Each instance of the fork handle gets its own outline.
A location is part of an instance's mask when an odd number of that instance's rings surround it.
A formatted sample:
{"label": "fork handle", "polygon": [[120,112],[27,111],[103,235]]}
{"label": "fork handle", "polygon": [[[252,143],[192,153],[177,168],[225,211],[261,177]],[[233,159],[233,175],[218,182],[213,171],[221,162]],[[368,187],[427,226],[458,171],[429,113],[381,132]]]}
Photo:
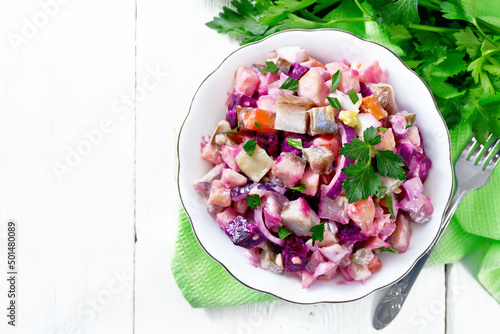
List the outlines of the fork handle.
{"label": "fork handle", "polygon": [[398,314],[401,309],[419,274],[426,262],[439,239],[448,225],[460,202],[467,192],[461,188],[457,187],[455,194],[444,214],[442,223],[438,234],[435,240],[429,249],[417,262],[407,275],[396,283],[391,286],[377,306],[373,320],[373,326],[377,329],[381,329],[387,326]]}

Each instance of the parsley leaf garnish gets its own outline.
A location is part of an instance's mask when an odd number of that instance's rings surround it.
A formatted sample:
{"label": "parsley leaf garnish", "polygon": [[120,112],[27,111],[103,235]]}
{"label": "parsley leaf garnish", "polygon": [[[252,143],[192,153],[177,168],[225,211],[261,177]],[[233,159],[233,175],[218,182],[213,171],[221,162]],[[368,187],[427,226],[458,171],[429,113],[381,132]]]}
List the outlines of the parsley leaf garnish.
{"label": "parsley leaf garnish", "polygon": [[407,129],[413,126],[413,124],[407,124],[405,127],[405,129]]}
{"label": "parsley leaf garnish", "polygon": [[294,186],[290,188],[292,190],[301,192],[300,191],[306,190],[307,187],[303,184],[299,184],[299,185]]}
{"label": "parsley leaf garnish", "polygon": [[392,204],[392,196],[388,194],[387,193],[385,197],[389,212],[390,212],[392,220],[393,219],[395,219],[395,217]]}
{"label": "parsley leaf garnish", "polygon": [[291,232],[285,227],[278,226],[277,229],[279,238],[283,240],[288,236],[291,235]]}
{"label": "parsley leaf garnish", "polygon": [[389,252],[392,253],[398,253],[398,251],[394,249],[391,248],[381,247],[379,248],[378,249],[378,250],[383,251]]}
{"label": "parsley leaf garnish", "polygon": [[342,107],[338,99],[336,98],[327,97],[327,99],[332,107],[337,109],[342,110]]}
{"label": "parsley leaf garnish", "polygon": [[262,129],[262,128],[258,122],[255,122],[254,124],[258,129]]}
{"label": "parsley leaf garnish", "polygon": [[378,173],[384,176],[389,176],[397,178],[401,180],[406,180],[406,175],[403,166],[402,158],[393,152],[388,150],[377,150],[373,147],[381,142],[381,136],[376,134],[377,130],[373,127],[369,127],[364,131],[363,136],[364,142],[356,138],[352,139],[350,143],[344,145],[339,153],[353,160],[358,160],[357,164],[352,164],[342,169],[347,178],[343,181],[342,188],[346,191],[348,202],[353,203],[371,196],[376,196],[381,193],[382,181],[377,174],[372,162],[372,155],[375,154],[376,164]]}
{"label": "parsley leaf garnish", "polygon": [[254,152],[257,145],[257,142],[253,139],[249,139],[243,146],[243,148],[248,155],[251,156],[252,156]]}
{"label": "parsley leaf garnish", "polygon": [[376,192],[375,196],[380,198],[384,196],[387,190],[387,187],[381,187],[377,190],[377,194]]}
{"label": "parsley leaf garnish", "polygon": [[351,91],[349,91],[348,95],[350,98],[353,104],[356,104],[359,100],[359,98],[357,94],[354,90],[355,89],[351,89]]}
{"label": "parsley leaf garnish", "polygon": [[221,134],[236,134],[237,130],[238,132],[239,126],[238,124],[234,129],[227,131],[226,131]]}
{"label": "parsley leaf garnish", "polygon": [[377,166],[378,172],[382,175],[396,178],[400,180],[406,180],[406,175],[404,169],[402,168],[404,165],[402,157],[392,151],[388,150],[375,150],[375,153],[377,162]]}
{"label": "parsley leaf garnish", "polygon": [[388,129],[389,128],[380,127],[376,128],[383,133],[385,133]]}
{"label": "parsley leaf garnish", "polygon": [[289,145],[297,149],[303,149],[303,147],[302,140],[299,138],[288,138],[286,139],[288,144]]}
{"label": "parsley leaf garnish", "polygon": [[299,82],[299,80],[289,77],[288,77],[279,88],[280,89],[284,89],[293,91],[297,91]]}
{"label": "parsley leaf garnish", "polygon": [[332,75],[332,83],[330,93],[334,93],[335,92],[337,88],[340,83],[342,75],[342,73],[340,70],[336,70],[338,71]]}
{"label": "parsley leaf garnish", "polygon": [[310,232],[312,232],[312,244],[314,247],[315,241],[316,241],[320,242],[324,240],[325,225],[322,223],[320,223],[320,224],[312,226],[310,229]]}
{"label": "parsley leaf garnish", "polygon": [[[480,0],[425,0],[368,0],[364,1],[340,0],[230,0],[231,8],[224,6],[216,17],[206,25],[211,28],[240,39],[243,44],[257,41],[273,33],[290,29],[313,29],[330,27],[349,31],[363,38],[379,42],[394,52],[428,84],[450,131],[460,125],[474,133],[479,142],[484,144],[490,132],[500,138],[500,108],[491,107],[491,102],[500,96],[500,17],[500,1],[487,1],[488,7],[474,5]],[[282,73],[287,73],[280,66],[276,64]]]}
{"label": "parsley leaf garnish", "polygon": [[247,195],[246,198],[248,207],[255,209],[257,209],[257,207],[262,205],[262,203],[259,195],[257,194],[253,194],[255,195]]}
{"label": "parsley leaf garnish", "polygon": [[266,67],[263,68],[259,71],[263,74],[268,73],[275,73],[279,71],[279,69],[272,61],[268,61],[264,63],[266,63]]}

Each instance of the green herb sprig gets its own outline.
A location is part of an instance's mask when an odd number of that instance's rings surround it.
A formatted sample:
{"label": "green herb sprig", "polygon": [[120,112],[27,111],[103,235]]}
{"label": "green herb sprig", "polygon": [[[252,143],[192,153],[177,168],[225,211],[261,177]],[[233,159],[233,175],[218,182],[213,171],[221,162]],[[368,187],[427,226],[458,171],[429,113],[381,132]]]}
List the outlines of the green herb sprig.
{"label": "green herb sprig", "polygon": [[[271,1],[267,0],[231,0],[234,9],[223,7],[221,13],[206,25],[222,33],[237,36],[245,44],[259,40],[275,32],[296,28],[307,29],[336,28],[349,31],[363,38],[375,41],[387,47],[401,57],[405,63],[424,79],[432,91],[449,128],[460,126],[471,128],[480,142],[485,144],[489,132],[500,138],[500,1],[480,0],[469,1],[461,0],[336,0],[329,1],[293,0]],[[332,79],[332,90],[336,81]]]}
{"label": "green herb sprig", "polygon": [[[358,160],[356,164],[352,164],[342,169],[347,178],[343,181],[342,188],[346,191],[348,202],[353,203],[370,196],[375,196],[380,195],[380,189],[382,186],[382,181],[376,172],[383,176],[387,176],[396,178],[400,180],[406,180],[406,175],[404,170],[402,157],[389,150],[378,150],[373,147],[381,142],[381,135],[376,135],[377,131],[374,127],[368,127],[363,134],[363,141],[356,138],[352,139],[350,143],[346,144],[341,148],[340,153],[345,156],[354,160]],[[372,164],[372,155],[375,155],[376,167]]]}

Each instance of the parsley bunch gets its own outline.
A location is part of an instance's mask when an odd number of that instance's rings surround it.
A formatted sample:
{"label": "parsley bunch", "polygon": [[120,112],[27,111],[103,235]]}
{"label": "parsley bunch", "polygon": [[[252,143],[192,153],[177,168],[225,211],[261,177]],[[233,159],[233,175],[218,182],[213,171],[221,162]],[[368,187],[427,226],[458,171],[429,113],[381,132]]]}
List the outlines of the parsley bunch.
{"label": "parsley bunch", "polygon": [[393,51],[424,79],[431,89],[449,128],[453,129],[459,125],[470,126],[480,141],[485,142],[490,131],[500,138],[500,1],[495,0],[318,0],[232,0],[232,9],[227,7],[207,25],[221,33],[239,36],[244,44],[261,39],[275,32],[295,28],[309,29],[332,28],[347,30],[361,37],[380,43]]}
{"label": "parsley bunch", "polygon": [[[381,142],[381,136],[376,134],[377,130],[373,127],[368,127],[363,134],[363,141],[356,138],[352,139],[350,144],[344,144],[340,152],[343,155],[354,160],[358,160],[356,164],[352,164],[342,169],[347,178],[343,182],[342,187],[346,192],[348,201],[351,203],[356,202],[369,196],[375,196],[382,197],[386,189],[382,189],[382,181],[380,177],[376,172],[383,176],[393,177],[402,180],[406,180],[406,175],[404,170],[402,157],[389,150],[378,150],[373,147]],[[377,164],[371,163],[374,155]]]}

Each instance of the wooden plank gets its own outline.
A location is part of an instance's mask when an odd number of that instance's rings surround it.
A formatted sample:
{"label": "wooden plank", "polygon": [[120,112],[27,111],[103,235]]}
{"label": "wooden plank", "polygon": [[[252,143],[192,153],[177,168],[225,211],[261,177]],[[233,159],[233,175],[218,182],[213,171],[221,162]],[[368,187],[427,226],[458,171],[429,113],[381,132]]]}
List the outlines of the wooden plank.
{"label": "wooden plank", "polygon": [[[424,333],[441,334],[445,332],[445,301],[444,266],[425,268],[422,272],[398,317],[385,329],[378,331],[372,327],[372,317],[375,306],[385,291],[377,292],[361,300],[349,303],[341,304],[297,305],[281,301],[259,304],[201,310],[191,308],[178,291],[172,288],[165,315],[172,326],[177,329],[182,329],[186,332],[197,332],[229,334],[238,333],[293,333],[301,334],[315,331],[334,333],[400,333],[405,334]],[[171,279],[169,284],[173,284]]]}
{"label": "wooden plank", "polygon": [[[176,133],[188,110],[192,97],[202,80],[232,51],[238,47],[238,43],[205,27],[204,23],[211,19],[229,1],[181,1],[166,3],[150,0],[139,0],[138,5],[137,57],[139,82],[148,73],[148,69],[159,67],[168,74],[168,78],[148,94],[144,102],[138,105],[137,116],[137,203],[136,316],[136,333],[150,333],[162,330],[177,330],[188,333],[269,333],[286,332],[303,334],[313,330],[327,331],[331,333],[375,333],[371,321],[375,304],[381,297],[381,292],[359,301],[347,304],[303,306],[277,301],[271,303],[212,309],[194,309],[185,301],[175,284],[169,268],[176,231],[178,201],[174,176],[176,166],[173,159],[176,149]],[[444,333],[444,266],[424,270],[399,317],[386,330],[377,333],[413,333],[421,329],[428,333]],[[425,313],[433,304],[440,305],[442,312],[429,315]],[[178,13],[189,13],[189,19]]]}
{"label": "wooden plank", "polygon": [[[134,210],[134,117],[121,120],[114,109],[124,95],[133,93],[135,82],[134,66],[135,40],[135,4],[133,0],[96,1],[30,1],[2,3],[0,10],[1,33],[0,64],[0,233],[6,233],[6,222],[13,218],[18,224],[18,270],[17,325],[15,329],[6,325],[5,243],[0,239],[0,284],[2,312],[0,333],[132,333],[133,290]],[[23,42],[16,47],[10,42],[17,35]]]}
{"label": "wooden plank", "polygon": [[446,278],[447,284],[447,333],[451,334],[466,333],[494,333],[498,332],[498,320],[500,317],[500,305],[481,285],[477,279],[477,275],[484,249],[480,248],[459,262],[448,265]]}
{"label": "wooden plank", "polygon": [[[160,330],[170,331],[173,324],[178,324],[178,319],[189,315],[196,316],[187,321],[189,322],[206,313],[202,310],[186,309],[182,298],[172,298],[178,292],[170,270],[170,261],[176,233],[179,202],[175,178],[177,133],[188,110],[194,93],[203,80],[223,59],[226,55],[237,47],[237,43],[226,38],[209,29],[203,25],[223,6],[221,2],[214,3],[203,0],[193,1],[169,1],[139,0],[138,5],[137,52],[138,82],[144,79],[152,68],[167,73],[167,78],[158,83],[158,87],[149,91],[147,97],[138,105],[137,112],[137,234],[138,238],[136,250],[136,333],[154,333]],[[183,332],[191,332],[181,327],[177,328]]]}

